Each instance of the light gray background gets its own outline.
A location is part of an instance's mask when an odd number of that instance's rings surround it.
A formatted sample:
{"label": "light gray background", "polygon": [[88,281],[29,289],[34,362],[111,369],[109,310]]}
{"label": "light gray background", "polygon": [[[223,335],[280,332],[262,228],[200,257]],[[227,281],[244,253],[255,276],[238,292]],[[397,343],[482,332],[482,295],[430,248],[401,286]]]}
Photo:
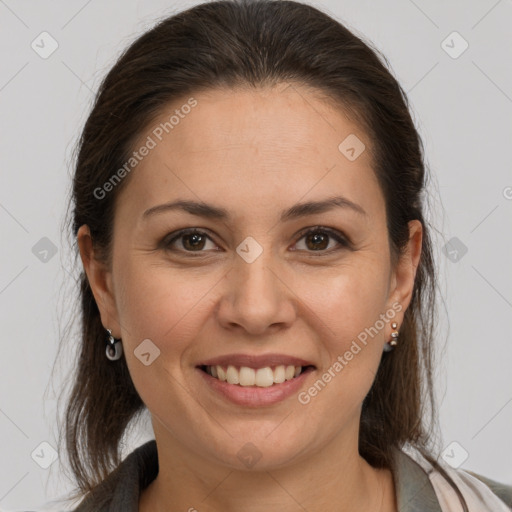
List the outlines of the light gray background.
{"label": "light gray background", "polygon": [[[428,163],[435,176],[431,217],[438,229],[436,251],[441,269],[441,287],[447,312],[439,323],[437,382],[444,447],[456,440],[455,453],[460,458],[462,447],[470,455],[461,466],[512,485],[512,268],[512,178],[510,153],[512,130],[512,4],[511,0],[451,1],[392,0],[384,1],[315,1],[384,53],[410,99],[415,120],[424,141]],[[1,44],[0,96],[1,142],[0,228],[1,232],[0,299],[2,335],[0,410],[1,455],[0,464],[0,510],[32,510],[70,489],[58,460],[45,470],[30,457],[35,449],[43,463],[52,451],[43,442],[57,448],[56,403],[73,351],[72,337],[51,385],[49,381],[61,330],[74,314],[71,305],[73,262],[61,231],[72,167],[72,151],[100,81],[122,49],[159,18],[199,2],[66,0],[48,1],[0,0]],[[30,46],[44,30],[50,33],[60,46],[51,56],[43,60]],[[449,56],[440,44],[455,30],[470,44],[458,59]],[[443,246],[455,236],[467,247],[467,253],[458,252],[458,261],[451,261],[443,252]],[[36,250],[31,249],[45,236],[58,248],[55,257]],[[151,436],[146,424],[125,449],[126,454]],[[447,40],[452,52],[462,49],[462,42],[452,37]]]}

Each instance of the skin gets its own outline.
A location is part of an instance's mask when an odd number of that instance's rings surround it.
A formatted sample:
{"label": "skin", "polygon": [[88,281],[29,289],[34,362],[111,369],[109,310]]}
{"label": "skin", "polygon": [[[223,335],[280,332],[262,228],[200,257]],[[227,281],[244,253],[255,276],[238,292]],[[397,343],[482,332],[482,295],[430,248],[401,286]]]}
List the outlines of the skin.
{"label": "skin", "polygon": [[[339,110],[330,106],[311,90],[298,85],[282,84],[273,88],[229,91],[216,89],[193,95],[199,104],[140,162],[117,198],[111,266],[97,260],[87,226],[80,227],[78,240],[82,261],[101,313],[102,324],[123,340],[124,353],[133,382],[150,412],[158,449],[159,475],[141,494],[140,511],[290,511],[397,511],[392,472],[373,468],[358,454],[358,433],[362,402],[371,386],[392,328],[391,321],[305,406],[294,395],[274,405],[252,408],[233,404],[208,389],[195,367],[201,360],[232,353],[260,354],[283,353],[307,359],[317,366],[300,391],[306,390],[348,349],[357,335],[397,303],[403,308],[393,319],[400,326],[410,301],[421,248],[421,223],[411,220],[409,246],[396,265],[392,267],[387,230],[384,198],[372,169],[369,138]],[[212,203],[229,211],[231,218],[223,221],[200,217],[178,210],[142,217],[144,210],[179,198]],[[300,202],[321,200],[340,194],[365,210],[364,216],[349,208],[338,208],[281,223],[280,212]],[[351,241],[349,248],[330,237],[324,242],[308,241],[300,231],[320,225],[334,230]],[[184,228],[198,228],[208,235],[195,251],[190,238],[180,238],[166,249],[161,243],[166,236]],[[339,143],[354,132],[368,147],[355,161],[349,161],[338,149]],[[238,255],[236,247],[249,235],[262,246],[263,253],[250,264]],[[160,355],[147,367],[133,353],[147,337],[160,349]],[[247,442],[253,442],[263,457],[249,470],[236,455]],[[185,100],[171,104],[141,136],[141,142]]]}

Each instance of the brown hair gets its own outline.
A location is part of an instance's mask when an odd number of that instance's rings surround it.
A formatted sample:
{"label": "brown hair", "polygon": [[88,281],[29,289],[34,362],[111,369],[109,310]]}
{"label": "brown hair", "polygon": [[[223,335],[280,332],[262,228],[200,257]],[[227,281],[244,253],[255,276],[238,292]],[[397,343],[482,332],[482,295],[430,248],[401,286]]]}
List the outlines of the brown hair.
{"label": "brown hair", "polygon": [[[387,60],[336,20],[312,6],[288,0],[263,0],[247,1],[225,0],[201,4],[165,19],[135,41],[122,55],[103,81],[80,138],[73,184],[73,205],[72,232],[75,237],[81,224],[89,226],[96,251],[109,262],[115,199],[130,177],[125,179],[99,200],[95,192],[126,162],[144,128],[170,102],[202,90],[218,87],[264,87],[287,81],[312,88],[356,119],[371,141],[375,172],[385,197],[389,238],[394,262],[408,241],[408,220],[417,219],[423,224],[423,244],[412,299],[401,326],[399,346],[392,352],[384,354],[372,387],[363,403],[360,427],[360,454],[375,467],[392,467],[392,448],[411,442],[438,467],[430,455],[434,429],[437,425],[433,380],[432,342],[435,323],[436,276],[429,228],[424,219],[423,207],[426,177],[422,144],[411,117],[405,93],[387,68]],[[113,364],[105,356],[105,329],[86,277],[82,271],[80,287],[81,307],[81,344],[65,418],[65,441],[71,467],[79,489],[75,497],[88,493],[120,463],[120,443],[128,428],[145,408],[132,382],[124,358]]]}

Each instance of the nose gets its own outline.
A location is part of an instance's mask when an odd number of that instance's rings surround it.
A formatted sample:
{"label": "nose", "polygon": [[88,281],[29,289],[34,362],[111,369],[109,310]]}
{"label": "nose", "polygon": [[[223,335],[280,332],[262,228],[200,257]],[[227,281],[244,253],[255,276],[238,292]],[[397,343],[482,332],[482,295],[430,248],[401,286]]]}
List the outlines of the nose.
{"label": "nose", "polygon": [[225,278],[225,288],[217,312],[219,321],[225,329],[238,329],[250,335],[261,336],[279,329],[285,329],[293,324],[297,313],[296,297],[293,293],[290,275],[274,256],[270,249],[264,249],[254,261],[249,262],[237,254],[233,266]]}

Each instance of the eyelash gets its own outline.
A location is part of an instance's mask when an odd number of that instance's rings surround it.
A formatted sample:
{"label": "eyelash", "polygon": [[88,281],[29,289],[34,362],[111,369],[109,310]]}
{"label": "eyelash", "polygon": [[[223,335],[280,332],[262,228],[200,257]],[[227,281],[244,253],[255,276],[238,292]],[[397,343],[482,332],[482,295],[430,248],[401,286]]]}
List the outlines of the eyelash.
{"label": "eyelash", "polygon": [[[327,255],[342,249],[352,248],[351,242],[345,237],[335,230],[321,226],[314,226],[316,227],[306,229],[298,233],[299,238],[296,243],[311,233],[320,233],[325,234],[339,243],[341,247],[327,250],[323,249],[316,251],[305,251],[311,253],[318,253],[317,256]],[[198,251],[189,251],[182,249],[175,249],[171,247],[174,242],[187,235],[191,235],[195,234],[205,236],[210,240],[215,243],[207,233],[196,228],[187,228],[171,234],[165,237],[160,244],[162,248],[168,251],[179,252],[183,252],[191,255],[195,253],[199,256],[206,251],[202,250]]]}

